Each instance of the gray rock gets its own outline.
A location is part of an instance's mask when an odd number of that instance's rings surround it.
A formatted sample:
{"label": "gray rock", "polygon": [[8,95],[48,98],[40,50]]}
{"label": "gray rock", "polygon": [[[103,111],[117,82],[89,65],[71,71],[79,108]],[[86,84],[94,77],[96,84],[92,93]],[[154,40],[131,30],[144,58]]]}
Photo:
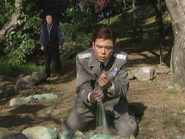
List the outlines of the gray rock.
{"label": "gray rock", "polygon": [[9,102],[11,107],[12,106],[21,105],[29,103],[35,100],[39,100],[40,101],[44,99],[52,99],[57,98],[57,95],[56,95],[49,93],[47,94],[39,94],[31,96],[26,97],[12,98]]}
{"label": "gray rock", "polygon": [[21,132],[29,139],[57,139],[59,138],[59,134],[57,130],[56,129],[52,129],[42,126],[38,126],[34,127],[31,127],[24,130]]}
{"label": "gray rock", "polygon": [[141,67],[143,68],[138,68],[131,71],[137,79],[141,81],[145,81],[152,80],[154,77],[154,73],[155,71],[153,67]]}
{"label": "gray rock", "polygon": [[35,85],[39,84],[40,80],[39,81],[39,77],[31,75],[27,75],[27,76],[20,78],[22,79],[26,82],[33,86],[34,85]]}
{"label": "gray rock", "polygon": [[23,97],[17,98],[13,98],[9,101],[10,105],[10,106],[14,106],[19,105],[26,104],[34,100],[33,96],[28,96],[30,97]]}
{"label": "gray rock", "polygon": [[32,75],[32,76],[36,76],[40,82],[38,83],[45,81],[47,79],[47,75],[42,73],[37,72],[33,72]]}
{"label": "gray rock", "polygon": [[28,139],[24,134],[15,132],[16,131],[9,131],[8,129],[4,128],[0,128],[0,139]]}
{"label": "gray rock", "polygon": [[45,74],[37,72],[33,72],[32,75],[22,76],[24,77],[19,78],[16,84],[16,89],[19,90],[30,89],[35,85],[37,85],[41,83],[47,79],[47,76]]}
{"label": "gray rock", "polygon": [[22,78],[18,80],[16,86],[17,91],[18,90],[31,89],[32,87],[32,85],[27,82],[23,79]]}
{"label": "gray rock", "polygon": [[159,66],[155,68],[155,72],[158,74],[167,74],[171,72],[170,70],[171,69],[166,66]]}

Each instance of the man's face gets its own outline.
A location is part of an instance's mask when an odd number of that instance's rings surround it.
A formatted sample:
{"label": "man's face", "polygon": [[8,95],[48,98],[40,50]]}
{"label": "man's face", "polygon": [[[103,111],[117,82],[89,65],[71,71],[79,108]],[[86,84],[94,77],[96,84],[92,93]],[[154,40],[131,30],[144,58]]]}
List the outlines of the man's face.
{"label": "man's face", "polygon": [[52,16],[51,15],[47,15],[46,18],[47,23],[50,24],[52,23]]}
{"label": "man's face", "polygon": [[114,45],[112,40],[110,39],[103,39],[100,38],[96,39],[96,41],[92,43],[92,46],[96,57],[99,62],[103,63],[107,61],[109,59],[110,59],[114,51]]}

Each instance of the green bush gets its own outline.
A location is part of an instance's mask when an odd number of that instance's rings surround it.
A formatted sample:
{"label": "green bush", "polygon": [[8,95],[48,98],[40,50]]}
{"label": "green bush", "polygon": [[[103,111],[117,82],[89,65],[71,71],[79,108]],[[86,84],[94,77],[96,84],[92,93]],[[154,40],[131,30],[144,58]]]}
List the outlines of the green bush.
{"label": "green bush", "polygon": [[15,8],[14,5],[14,1],[6,1],[6,2],[2,0],[0,2],[0,14],[1,12],[0,16],[0,20],[1,18],[0,23],[0,28],[2,28],[3,27],[5,23],[7,23],[8,20],[9,22],[12,13],[13,13]]}
{"label": "green bush", "polygon": [[39,38],[43,20],[37,17],[41,16],[40,15],[40,13],[36,13],[34,12],[35,6],[33,2],[29,2],[25,0],[21,0],[20,3],[20,11],[21,13],[20,18],[22,25],[18,27],[14,30],[10,32],[7,32],[5,37],[4,46],[6,46],[4,50],[4,53],[7,54],[8,62],[12,65],[21,65],[27,63],[28,56],[30,56],[34,51],[37,46],[38,48],[39,42]]}
{"label": "green bush", "polygon": [[[17,65],[25,64],[27,61],[26,62],[26,57],[32,54],[33,51],[36,46],[36,42],[32,39],[30,39],[30,35],[29,34],[25,34],[20,38],[22,39],[20,43],[17,44],[17,42],[13,43],[10,42],[11,38],[13,38],[13,42],[15,38],[10,35],[11,36],[7,37],[7,43],[9,43],[8,47],[5,47],[7,48],[3,50],[8,53],[7,56],[9,60],[8,61],[10,64]],[[17,35],[14,36],[17,37]],[[20,46],[17,46],[18,45]]]}

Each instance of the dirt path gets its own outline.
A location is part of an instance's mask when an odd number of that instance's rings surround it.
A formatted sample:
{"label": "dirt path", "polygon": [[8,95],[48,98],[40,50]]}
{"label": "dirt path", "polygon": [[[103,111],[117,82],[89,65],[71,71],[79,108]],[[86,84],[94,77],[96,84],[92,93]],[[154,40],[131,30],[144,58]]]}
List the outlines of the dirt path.
{"label": "dirt path", "polygon": [[[18,94],[14,96],[4,97],[0,97],[0,127],[4,127],[12,130],[21,131],[26,128],[32,126],[42,125],[47,127],[52,128],[56,127],[60,132],[62,123],[66,118],[69,114],[72,109],[76,95],[75,90],[76,81],[75,76],[75,70],[58,78],[54,77],[50,78],[50,82],[44,83],[35,88],[31,90],[22,91]],[[128,102],[138,106],[142,110],[144,114],[142,119],[139,124],[140,132],[136,139],[167,139],[172,137],[177,134],[184,133],[185,135],[185,92],[180,92],[174,89],[170,90],[169,91],[168,87],[171,83],[171,74],[157,74],[154,80],[149,81],[145,82],[141,82],[137,80],[130,80],[130,89],[128,93]],[[36,101],[29,104],[28,105],[16,106],[13,107],[9,106],[9,101],[12,97],[25,96],[36,94],[41,94],[43,93],[53,93],[59,96],[57,99],[51,100],[45,100],[41,102]],[[154,54],[148,52],[144,52],[139,54],[133,53],[128,56],[130,60],[128,69],[135,69],[133,68],[149,65],[151,66],[150,60],[154,59],[153,61],[155,61],[155,56]],[[15,86],[15,79],[8,79],[1,76],[0,79],[0,86]],[[152,66],[156,66],[157,62],[152,62]]]}

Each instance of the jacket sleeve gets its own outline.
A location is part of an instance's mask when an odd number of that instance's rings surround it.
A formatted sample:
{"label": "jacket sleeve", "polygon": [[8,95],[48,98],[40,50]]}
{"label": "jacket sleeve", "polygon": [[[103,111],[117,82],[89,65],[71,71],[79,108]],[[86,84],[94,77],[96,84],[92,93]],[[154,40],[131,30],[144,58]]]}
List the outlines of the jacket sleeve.
{"label": "jacket sleeve", "polygon": [[62,45],[63,43],[63,38],[62,29],[61,31],[60,26],[57,26],[57,35],[59,40],[59,44]]}
{"label": "jacket sleeve", "polygon": [[91,88],[90,78],[83,65],[81,64],[84,62],[80,62],[79,57],[78,59],[78,55],[77,54],[76,61],[77,77],[77,85],[76,89],[77,93],[77,97],[81,98],[81,100],[85,103],[90,106],[94,104],[93,103],[88,101],[88,94],[93,91],[92,86]]}
{"label": "jacket sleeve", "polygon": [[111,98],[121,97],[125,97],[127,92],[129,88],[129,79],[128,75],[127,68],[128,55],[126,55],[125,60],[119,60],[119,62],[121,66],[119,71],[112,82],[114,84],[115,88],[116,89],[112,92],[108,92],[107,95]]}
{"label": "jacket sleeve", "polygon": [[45,41],[44,32],[44,28],[43,26],[41,31],[40,38],[40,45],[43,46],[44,46]]}

